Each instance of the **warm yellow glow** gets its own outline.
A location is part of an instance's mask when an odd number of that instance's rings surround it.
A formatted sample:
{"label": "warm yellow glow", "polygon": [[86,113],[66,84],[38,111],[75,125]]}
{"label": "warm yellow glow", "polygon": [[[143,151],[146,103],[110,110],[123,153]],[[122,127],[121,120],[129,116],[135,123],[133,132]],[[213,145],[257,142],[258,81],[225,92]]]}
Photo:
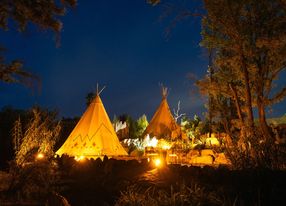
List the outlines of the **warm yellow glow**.
{"label": "warm yellow glow", "polygon": [[35,158],[39,160],[44,158],[44,154],[40,153],[39,152],[36,156],[37,157]]}
{"label": "warm yellow glow", "polygon": [[85,156],[78,156],[80,157],[75,157],[74,159],[79,162],[81,162],[85,160]]}
{"label": "warm yellow glow", "polygon": [[146,146],[149,147],[157,147],[158,141],[156,137],[154,137],[150,138],[149,133],[144,140]]}
{"label": "warm yellow glow", "polygon": [[160,139],[158,142],[157,147],[163,149],[164,150],[168,150],[172,147],[172,143],[167,141],[164,139]]}
{"label": "warm yellow glow", "polygon": [[170,157],[176,157],[178,155],[174,154],[169,154]]}
{"label": "warm yellow glow", "polygon": [[156,167],[160,167],[162,163],[161,161],[162,160],[158,158],[154,160],[154,163]]}
{"label": "warm yellow glow", "polygon": [[[127,156],[128,154],[120,143],[120,142],[115,132],[112,124],[109,118],[102,102],[98,94],[95,98],[80,119],[72,132],[65,142],[61,147],[56,153],[57,155],[61,156],[64,154],[71,156],[75,156],[79,157],[84,154],[87,157],[106,155],[109,157],[114,156]],[[76,137],[83,137],[81,138],[74,138]]]}
{"label": "warm yellow glow", "polygon": [[150,146],[156,147],[158,142],[158,140],[154,137],[153,137],[150,142],[150,143],[149,147]]}
{"label": "warm yellow glow", "polygon": [[163,150],[167,150],[171,148],[171,144],[168,144],[167,142],[163,144],[162,147]]}
{"label": "warm yellow glow", "polygon": [[208,137],[210,138],[206,138],[206,144],[210,146],[219,146],[220,144],[220,143],[216,137]]}

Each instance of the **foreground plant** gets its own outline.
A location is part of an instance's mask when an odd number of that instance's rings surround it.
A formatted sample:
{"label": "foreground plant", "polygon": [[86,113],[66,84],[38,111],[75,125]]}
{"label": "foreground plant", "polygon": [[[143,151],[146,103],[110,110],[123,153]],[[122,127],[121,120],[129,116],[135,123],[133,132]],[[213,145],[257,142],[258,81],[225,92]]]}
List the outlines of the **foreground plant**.
{"label": "foreground plant", "polygon": [[16,157],[15,160],[17,165],[20,166],[35,160],[37,154],[41,154],[41,157],[49,158],[53,156],[53,148],[55,144],[61,128],[60,123],[55,120],[56,115],[57,114],[53,112],[41,111],[38,109],[33,109],[32,112],[33,117],[29,123],[27,129],[22,136],[22,127],[18,119],[16,122],[14,129],[14,135],[13,133],[16,152],[15,150]]}
{"label": "foreground plant", "polygon": [[16,122],[13,131],[15,154],[15,160],[10,162],[10,169],[11,181],[9,189],[6,191],[8,201],[33,202],[37,203],[41,202],[42,203],[46,201],[50,196],[54,194],[54,188],[53,188],[57,178],[57,167],[55,163],[52,159],[53,155],[53,148],[61,128],[59,122],[55,120],[56,114],[55,112],[42,111],[38,108],[32,110],[32,117],[26,128],[26,132],[23,132],[22,124],[20,118]]}
{"label": "foreground plant", "polygon": [[136,185],[132,185],[128,187],[125,191],[121,192],[121,194],[115,205],[117,206],[126,205],[133,206],[138,205],[142,206],[153,205],[153,206],[160,205],[168,205],[172,206],[179,205],[223,205],[223,198],[216,194],[217,193],[207,191],[204,187],[194,184],[190,187],[188,187],[183,183],[176,186],[178,187],[171,186],[170,190],[166,190],[158,188],[154,186],[144,189]]}

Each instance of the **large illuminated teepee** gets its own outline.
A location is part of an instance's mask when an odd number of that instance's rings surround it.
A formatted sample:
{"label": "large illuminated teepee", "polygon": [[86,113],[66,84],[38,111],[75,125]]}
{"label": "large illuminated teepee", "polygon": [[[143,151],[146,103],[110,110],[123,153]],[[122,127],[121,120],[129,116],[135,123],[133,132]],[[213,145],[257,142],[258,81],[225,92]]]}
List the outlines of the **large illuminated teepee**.
{"label": "large illuminated teepee", "polygon": [[149,134],[151,136],[155,136],[159,138],[173,138],[171,139],[177,138],[182,136],[181,128],[180,127],[176,122],[174,118],[171,113],[169,106],[167,102],[167,88],[162,87],[162,100],[160,105],[156,111],[152,119],[143,134],[145,136]]}
{"label": "large illuminated teepee", "polygon": [[105,155],[109,157],[114,156],[128,155],[120,143],[116,134],[114,130],[111,122],[107,114],[98,92],[96,96],[87,109],[70,135],[65,142],[61,147],[55,154],[60,155],[66,154],[70,156],[92,158],[101,157]]}

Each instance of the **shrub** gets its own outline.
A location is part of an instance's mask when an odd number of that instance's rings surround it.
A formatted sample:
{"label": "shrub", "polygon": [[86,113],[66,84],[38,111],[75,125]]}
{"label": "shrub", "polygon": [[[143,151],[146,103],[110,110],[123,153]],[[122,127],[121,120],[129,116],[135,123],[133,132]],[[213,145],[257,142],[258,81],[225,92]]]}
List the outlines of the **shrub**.
{"label": "shrub", "polygon": [[256,137],[251,139],[242,147],[239,147],[237,144],[235,147],[227,148],[226,150],[226,154],[230,160],[234,169],[262,168],[265,168],[275,170],[280,170],[286,168],[286,149],[285,145],[276,144],[272,141],[263,141]]}
{"label": "shrub", "polygon": [[12,163],[10,167],[10,172],[13,178],[9,189],[8,194],[10,193],[13,198],[14,202],[16,199],[21,200],[25,200],[38,201],[42,202],[51,194],[53,190],[53,186],[56,181],[57,176],[56,173],[56,165],[51,162],[43,160],[28,164],[22,167],[17,166],[15,163]]}

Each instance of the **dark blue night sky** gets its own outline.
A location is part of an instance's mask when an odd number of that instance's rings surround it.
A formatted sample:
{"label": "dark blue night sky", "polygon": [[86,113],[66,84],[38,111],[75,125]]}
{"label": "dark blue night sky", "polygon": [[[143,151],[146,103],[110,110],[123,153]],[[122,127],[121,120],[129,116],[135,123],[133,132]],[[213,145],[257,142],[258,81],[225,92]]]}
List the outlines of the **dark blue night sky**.
{"label": "dark blue night sky", "polygon": [[[35,104],[53,109],[57,109],[61,116],[70,117],[79,116],[85,111],[85,97],[87,93],[95,90],[97,81],[100,85],[107,85],[101,96],[110,117],[126,113],[136,118],[145,113],[149,119],[161,101],[159,82],[170,88],[170,93],[168,99],[171,108],[175,108],[180,99],[182,110],[190,116],[197,114],[201,116],[204,111],[204,101],[197,93],[193,92],[192,87],[193,82],[189,80],[188,74],[193,73],[200,77],[204,75],[206,71],[207,60],[202,49],[199,45],[200,39],[200,19],[183,21],[174,28],[170,36],[166,38],[164,32],[171,19],[159,20],[163,7],[152,7],[143,0],[132,1],[128,0],[79,0],[77,8],[69,11],[63,19],[64,26],[61,36],[61,46],[57,49],[54,35],[49,32],[42,32],[37,29],[31,28],[22,34],[12,31],[0,33],[1,42],[9,49],[6,54],[8,60],[17,59],[24,60],[27,70],[31,71],[41,77],[42,83],[42,88],[40,93],[28,89],[21,85],[8,85],[1,82],[0,89],[0,107],[10,105],[16,108],[29,108]],[[281,116],[285,111],[285,101],[274,108],[270,116]]]}

